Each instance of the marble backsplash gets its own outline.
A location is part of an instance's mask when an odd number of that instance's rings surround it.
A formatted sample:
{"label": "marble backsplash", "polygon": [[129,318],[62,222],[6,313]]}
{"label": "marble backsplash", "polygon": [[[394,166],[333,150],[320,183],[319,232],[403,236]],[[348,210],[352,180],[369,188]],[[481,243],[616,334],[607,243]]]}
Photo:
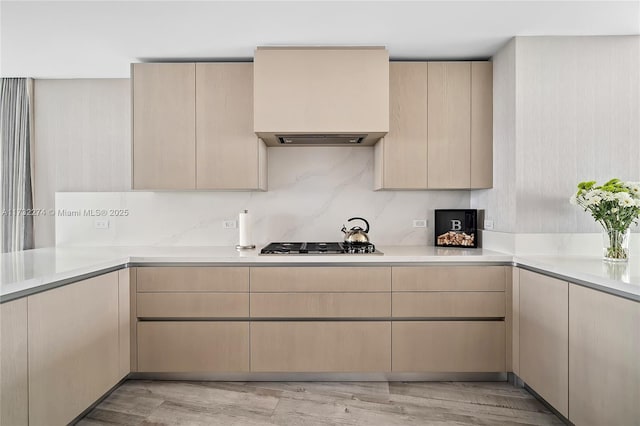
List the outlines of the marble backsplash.
{"label": "marble backsplash", "polygon": [[[370,221],[370,240],[379,245],[433,245],[433,210],[437,208],[469,208],[470,192],[465,190],[451,191],[373,191],[373,149],[369,147],[279,147],[269,149],[268,192],[217,192],[211,191],[157,192],[57,192],[55,204],[56,214],[55,224],[56,246],[216,246],[235,245],[238,241],[238,229],[224,229],[223,220],[237,220],[238,211],[249,209],[251,216],[254,243],[260,245],[272,241],[333,241],[342,239],[341,226],[351,216],[361,216]],[[100,217],[85,215],[85,210],[95,212],[99,210],[122,210],[129,215]],[[413,219],[428,219],[428,228],[413,228]],[[107,229],[98,229],[96,221],[108,219]]]}

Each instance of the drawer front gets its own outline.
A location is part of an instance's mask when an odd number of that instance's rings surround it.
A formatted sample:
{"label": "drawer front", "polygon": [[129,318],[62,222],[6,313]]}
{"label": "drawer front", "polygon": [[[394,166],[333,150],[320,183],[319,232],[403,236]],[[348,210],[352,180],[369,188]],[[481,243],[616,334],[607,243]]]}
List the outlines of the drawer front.
{"label": "drawer front", "polygon": [[435,266],[415,267],[409,266],[407,267],[393,267],[393,291],[505,291],[506,283],[506,268],[502,266]]}
{"label": "drawer front", "polygon": [[142,318],[232,318],[249,317],[249,293],[138,293],[137,298],[137,317]]}
{"label": "drawer front", "polygon": [[137,292],[249,292],[249,267],[199,267],[189,266],[187,267],[137,267]]}
{"label": "drawer front", "polygon": [[259,372],[388,372],[391,367],[391,322],[369,322],[365,321],[353,322],[307,322],[251,322],[251,370]]}
{"label": "drawer front", "polygon": [[251,293],[251,317],[262,318],[373,318],[380,317],[389,318],[391,314],[391,293]]}
{"label": "drawer front", "polygon": [[194,321],[176,322],[153,321],[153,322],[138,322],[138,371],[143,372],[249,372],[249,322],[198,322]]}
{"label": "drawer front", "polygon": [[505,317],[506,301],[504,292],[394,292],[392,295],[393,317],[400,318],[500,318]]}
{"label": "drawer front", "polygon": [[440,321],[428,322],[406,321],[395,321],[393,325],[392,341],[393,359],[393,372],[506,372],[505,355],[505,324],[501,321]]}
{"label": "drawer front", "polygon": [[315,267],[251,267],[251,292],[383,292],[391,290],[391,267]]}

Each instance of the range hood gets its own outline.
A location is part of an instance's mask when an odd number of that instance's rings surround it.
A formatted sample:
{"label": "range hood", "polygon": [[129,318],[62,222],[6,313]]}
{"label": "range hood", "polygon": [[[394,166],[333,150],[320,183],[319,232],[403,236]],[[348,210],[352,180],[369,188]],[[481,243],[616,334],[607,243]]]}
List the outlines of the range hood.
{"label": "range hood", "polygon": [[389,131],[389,56],[385,47],[258,47],[255,52],[254,67],[254,132],[270,146],[308,145],[333,146],[360,146],[373,145]]}

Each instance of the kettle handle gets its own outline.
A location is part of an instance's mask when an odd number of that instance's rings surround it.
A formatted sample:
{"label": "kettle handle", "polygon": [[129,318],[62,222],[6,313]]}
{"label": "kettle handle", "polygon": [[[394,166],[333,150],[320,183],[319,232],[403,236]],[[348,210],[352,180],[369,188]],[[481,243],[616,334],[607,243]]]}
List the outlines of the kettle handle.
{"label": "kettle handle", "polygon": [[348,218],[348,222],[355,220],[360,220],[364,222],[366,226],[366,229],[363,231],[366,233],[368,233],[370,228],[368,221],[366,219],[359,217],[354,217],[349,219]]}

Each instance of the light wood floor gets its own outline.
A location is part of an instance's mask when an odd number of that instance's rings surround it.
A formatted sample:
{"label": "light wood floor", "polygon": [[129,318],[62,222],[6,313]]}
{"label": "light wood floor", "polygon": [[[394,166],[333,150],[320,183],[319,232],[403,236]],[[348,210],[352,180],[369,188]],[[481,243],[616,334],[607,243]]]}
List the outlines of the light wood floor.
{"label": "light wood floor", "polygon": [[564,424],[528,393],[505,382],[421,382],[417,383],[393,382],[248,382],[218,382],[146,381],[130,380],[122,385],[77,424],[82,425],[244,425],[385,425],[559,425]]}

